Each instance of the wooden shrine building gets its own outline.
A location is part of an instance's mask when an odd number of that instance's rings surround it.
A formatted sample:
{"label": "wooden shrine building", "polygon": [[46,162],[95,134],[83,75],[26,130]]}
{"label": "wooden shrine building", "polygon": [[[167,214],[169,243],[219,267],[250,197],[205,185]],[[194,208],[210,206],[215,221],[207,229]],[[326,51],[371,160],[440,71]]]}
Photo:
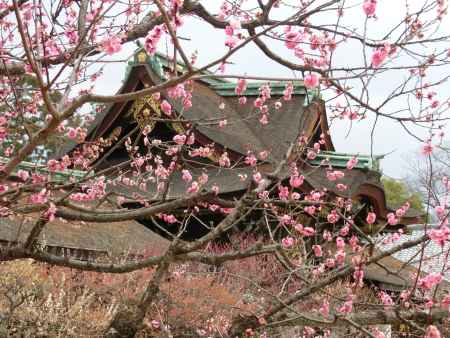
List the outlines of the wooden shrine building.
{"label": "wooden shrine building", "polygon": [[[304,175],[304,183],[297,188],[299,195],[304,196],[312,191],[326,191],[332,195],[350,199],[362,206],[360,219],[363,224],[368,210],[375,211],[379,225],[385,225],[387,216],[396,206],[389,206],[380,180],[379,159],[368,156],[337,153],[331,140],[324,103],[314,91],[308,91],[300,81],[293,83],[291,100],[283,100],[286,83],[278,82],[265,83],[249,82],[245,91],[237,96],[235,83],[205,72],[198,75],[183,88],[191,95],[192,106],[185,110],[181,99],[169,96],[167,90],[163,90],[158,98],[154,95],[142,96],[135,100],[111,104],[100,112],[89,126],[86,141],[80,144],[70,141],[61,146],[54,158],[59,159],[68,154],[76,157],[85,146],[92,150],[91,163],[97,172],[114,180],[106,189],[114,197],[101,207],[109,209],[119,206],[123,208],[137,208],[143,203],[157,203],[184,197],[193,181],[200,182],[207,175],[207,182],[201,182],[200,191],[211,191],[217,187],[217,201],[233,202],[255,186],[253,174],[271,175],[289,152],[290,160],[295,159],[299,174]],[[57,219],[48,223],[39,237],[39,243],[49,252],[85,260],[144,252],[157,253],[167,247],[167,238],[179,230],[179,223],[168,222],[162,218],[154,217],[123,222],[103,223],[89,223]],[[129,63],[125,79],[118,93],[123,94],[160,84],[167,79],[167,74],[174,71],[172,63],[160,53],[150,57],[140,48]],[[229,204],[214,206],[210,204],[199,210],[186,229],[183,238],[189,240],[205,234],[224,217]],[[32,215],[20,220],[16,217],[0,218],[0,245],[14,245],[25,240],[38,215]],[[155,175],[155,155],[167,167],[167,152],[176,145],[175,135],[183,135],[194,140],[180,151],[174,170],[163,181]],[[372,264],[366,271],[367,278],[391,289],[404,289],[406,280],[387,272]],[[260,88],[266,84],[270,86],[270,98],[266,98],[268,124],[261,123],[261,114],[253,103],[261,95]],[[394,231],[405,225],[422,222],[422,215],[410,209],[395,226],[388,226],[382,231]],[[77,166],[69,170],[47,173],[57,180],[79,179],[86,174]],[[387,256],[383,263],[406,276],[411,268]],[[289,186],[290,168],[284,168],[274,177],[285,186]],[[31,172],[49,170],[24,161],[17,167]],[[306,150],[320,141],[321,149],[312,160],[305,156]],[[143,156],[144,164],[139,169],[130,161],[130,157]],[[335,170],[341,171],[344,176],[336,180],[329,180],[326,175]],[[172,107],[170,116],[164,113],[160,103],[165,100]],[[355,156],[359,160],[351,171],[346,168],[347,161]],[[250,216],[243,222],[255,229],[257,220]],[[188,170],[193,179],[190,183],[183,179],[183,170]],[[250,153],[256,157],[256,165],[251,165],[245,159]],[[184,72],[183,65],[177,63],[176,72]],[[377,231],[359,224],[368,233]],[[305,140],[302,149],[298,146],[299,138]],[[222,165],[224,153],[230,164]],[[182,221],[182,213],[175,216]]]}
{"label": "wooden shrine building", "polygon": [[[169,200],[185,196],[188,185],[183,179],[183,170],[188,170],[195,181],[204,173],[208,176],[208,181],[200,187],[207,191],[216,186],[219,190],[219,198],[226,200],[238,198],[250,187],[254,172],[265,174],[273,173],[278,163],[284,159],[290,146],[297,144],[300,137],[306,140],[305,147],[311,147],[320,140],[321,149],[313,160],[309,160],[303,155],[298,155],[297,164],[299,173],[305,177],[304,184],[299,187],[299,192],[305,194],[313,190],[321,191],[325,189],[332,194],[357,201],[375,212],[380,223],[385,223],[387,213],[394,211],[386,202],[386,198],[380,179],[379,158],[359,155],[344,154],[336,152],[330,136],[324,102],[319,99],[316,92],[307,90],[300,81],[293,83],[291,100],[282,100],[287,83],[277,82],[267,83],[270,87],[270,97],[263,103],[269,108],[266,117],[270,123],[262,123],[260,110],[255,107],[254,100],[261,96],[261,82],[249,82],[241,95],[236,95],[236,84],[205,72],[189,82],[183,89],[190,92],[192,106],[185,110],[181,99],[169,96],[167,90],[162,90],[158,99],[153,95],[143,96],[131,101],[112,104],[102,111],[89,127],[87,140],[84,145],[66,144],[56,158],[70,152],[73,156],[82,146],[98,144],[101,154],[92,160],[97,170],[111,169],[111,175],[132,176],[133,168],[129,165],[130,155],[124,140],[125,135],[141,155],[151,151],[160,154],[163,162],[165,153],[174,144],[175,135],[195,136],[195,141],[179,154],[180,160],[168,179],[162,192],[158,192],[159,181],[151,171],[147,175],[140,170],[143,179],[131,185],[120,179],[109,189],[129,202],[128,207],[133,207],[132,200],[154,202],[162,199]],[[140,48],[129,63],[126,77],[118,93],[122,94],[158,85],[166,80],[169,72],[174,72],[172,63],[160,53],[150,57]],[[393,230],[403,225],[420,222],[420,214],[410,209]],[[194,237],[203,234],[208,230],[199,224],[186,230]],[[329,170],[340,170],[345,176],[333,182],[326,178]],[[205,216],[201,218],[208,224],[217,220],[217,213],[204,210]],[[162,111],[160,103],[165,100],[172,108],[170,117]],[[258,158],[256,166],[250,166],[244,159],[249,153]],[[354,156],[359,160],[353,170],[346,169],[346,162]],[[289,169],[285,168],[276,174],[281,181],[289,179]],[[211,149],[206,156],[191,156],[196,149]],[[229,166],[218,165],[225,152],[230,162]],[[183,73],[183,65],[177,64],[177,73]],[[261,153],[268,155],[263,159],[257,157]],[[155,229],[146,219],[143,223]],[[177,225],[165,224],[168,229]],[[147,140],[142,135],[144,128]],[[168,145],[160,148],[159,143]],[[295,149],[290,156],[296,156]],[[145,189],[141,184],[145,180]],[[150,171],[156,169],[152,165]]]}
{"label": "wooden shrine building", "polygon": [[[324,102],[320,100],[317,92],[307,90],[300,81],[293,83],[291,100],[283,100],[287,83],[277,82],[266,83],[249,82],[244,92],[236,95],[236,84],[205,72],[198,75],[183,88],[191,97],[192,106],[185,110],[181,99],[162,91],[159,98],[154,95],[142,96],[137,99],[113,104],[102,110],[88,127],[87,140],[81,144],[69,141],[53,157],[58,160],[67,153],[75,157],[85,147],[91,147],[94,170],[114,180],[106,189],[123,208],[136,208],[142,203],[154,203],[185,197],[192,181],[200,182],[207,175],[207,182],[201,182],[200,191],[210,191],[218,187],[217,200],[233,202],[255,185],[253,176],[257,171],[263,175],[271,175],[289,152],[291,161],[295,157],[299,174],[304,175],[304,183],[296,189],[302,197],[315,190],[350,199],[364,207],[360,219],[364,220],[368,209],[376,213],[379,224],[386,224],[387,214],[395,210],[386,203],[386,197],[380,180],[379,159],[367,156],[337,153],[330,136]],[[38,241],[52,253],[75,256],[81,259],[102,255],[116,255],[125,251],[142,251],[149,246],[153,249],[167,245],[167,235],[179,231],[179,222],[172,223],[157,217],[126,222],[88,224],[81,222],[56,220],[48,223]],[[174,72],[173,64],[162,55],[149,56],[140,48],[129,63],[126,76],[118,93],[123,94],[157,85],[166,80],[169,72]],[[216,206],[206,205],[189,224],[182,237],[188,240],[203,235],[223,218],[230,203]],[[173,171],[162,181],[156,174],[155,155],[166,166],[167,152],[176,145],[175,135],[184,135],[194,141],[183,147]],[[18,227],[15,218],[1,218],[0,241],[3,245],[20,242],[26,237],[32,223],[29,219]],[[270,96],[264,103],[268,109],[266,116],[268,123],[261,122],[261,111],[255,108],[255,101],[261,94],[261,85],[270,86]],[[404,225],[421,222],[421,214],[409,209],[396,226],[386,227],[385,231],[396,230]],[[83,176],[82,168],[75,167],[63,172],[51,173],[64,179]],[[290,175],[289,168],[283,168],[275,177],[287,187]],[[312,160],[305,156],[306,150],[320,141],[321,149]],[[344,176],[336,180],[329,180],[327,176],[332,169],[343,172]],[[143,156],[144,164],[138,170],[129,158]],[[29,163],[20,163],[19,169],[44,170]],[[355,156],[359,161],[351,171],[346,168],[346,163]],[[161,106],[164,100],[171,105],[171,115],[165,114]],[[256,159],[256,165],[251,165],[244,159],[252,153]],[[188,170],[192,178],[191,183],[183,179],[183,170]],[[183,73],[184,65],[176,64],[176,72]],[[245,222],[253,226],[256,221],[250,218]],[[304,140],[302,149],[298,144],[299,137]],[[108,201],[108,208],[114,207],[114,201]],[[223,166],[224,153],[229,164]],[[182,213],[177,218],[182,219]]]}

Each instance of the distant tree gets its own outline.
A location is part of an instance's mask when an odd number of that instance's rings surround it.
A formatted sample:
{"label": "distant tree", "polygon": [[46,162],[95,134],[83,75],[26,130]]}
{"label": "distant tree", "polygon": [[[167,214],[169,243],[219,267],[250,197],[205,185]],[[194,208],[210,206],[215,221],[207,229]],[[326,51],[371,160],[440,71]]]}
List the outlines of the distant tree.
{"label": "distant tree", "polygon": [[442,144],[435,149],[427,161],[423,161],[423,157],[418,153],[406,156],[407,170],[406,182],[408,186],[415,191],[419,192],[421,195],[425,205],[429,203],[431,207],[434,207],[441,204],[446,199],[448,188],[447,178],[450,174],[450,149],[448,145]]}
{"label": "distant tree", "polygon": [[411,207],[412,208],[419,211],[424,211],[424,205],[421,193],[417,191],[412,191],[405,182],[391,178],[387,177],[383,177],[382,181],[386,195],[386,199],[388,204],[392,206],[396,206],[403,205],[405,202],[409,202]]}

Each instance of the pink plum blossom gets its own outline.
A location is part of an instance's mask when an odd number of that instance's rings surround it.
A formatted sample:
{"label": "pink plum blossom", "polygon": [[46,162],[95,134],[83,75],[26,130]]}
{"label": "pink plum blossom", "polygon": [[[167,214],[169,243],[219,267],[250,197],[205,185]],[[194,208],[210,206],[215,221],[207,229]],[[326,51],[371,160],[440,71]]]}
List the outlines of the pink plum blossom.
{"label": "pink plum blossom", "polygon": [[386,292],[382,291],[379,294],[379,296],[386,310],[387,310],[394,304],[393,300]]}
{"label": "pink plum blossom", "polygon": [[230,49],[234,48],[237,44],[238,43],[238,39],[236,37],[232,36],[227,36],[225,42],[225,46],[229,47]]}
{"label": "pink plum blossom", "polygon": [[172,113],[172,107],[170,103],[166,100],[163,100],[161,104],[161,109],[166,115],[170,116]]}
{"label": "pink plum blossom", "polygon": [[192,181],[192,176],[189,170],[182,170],[182,177],[183,181],[184,181],[188,183]]}
{"label": "pink plum blossom", "polygon": [[338,265],[343,265],[345,262],[346,253],[342,250],[338,250],[336,254],[335,255],[335,259]]}
{"label": "pink plum blossom", "polygon": [[236,29],[241,29],[241,22],[240,20],[236,18],[232,18],[230,21],[230,25],[232,28],[238,30]]}
{"label": "pink plum blossom", "polygon": [[421,153],[426,156],[428,156],[432,154],[433,152],[433,146],[430,141],[428,141],[422,146]]}
{"label": "pink plum blossom", "polygon": [[319,76],[316,74],[313,73],[306,75],[304,79],[304,83],[305,87],[309,89],[316,88],[319,84]]}
{"label": "pink plum blossom", "polygon": [[290,31],[286,33],[285,38],[285,44],[288,49],[293,49],[300,43],[301,39],[301,34],[297,32],[291,31]]}
{"label": "pink plum blossom", "polygon": [[245,105],[247,101],[247,97],[243,96],[239,98],[238,101],[240,105]]}
{"label": "pink plum blossom", "polygon": [[245,161],[245,163],[250,166],[255,166],[257,163],[257,159],[254,154],[250,153],[246,156]]}
{"label": "pink plum blossom", "polygon": [[304,177],[303,175],[297,176],[297,175],[295,176],[291,176],[289,182],[290,186],[294,188],[297,188],[301,186],[304,182]]}
{"label": "pink plum blossom", "polygon": [[174,215],[170,214],[171,215],[165,215],[164,213],[163,218],[163,220],[168,223],[171,224],[173,224],[177,222],[178,221]]}
{"label": "pink plum blossom", "polygon": [[376,214],[373,212],[369,212],[366,218],[367,223],[370,224],[374,224],[376,220]]}
{"label": "pink plum blossom", "polygon": [[315,255],[317,257],[322,257],[322,249],[320,245],[313,245],[314,256]]}
{"label": "pink plum blossom", "polygon": [[375,50],[372,55],[372,65],[374,68],[378,68],[385,60],[388,55],[388,53],[385,48],[379,48]]}
{"label": "pink plum blossom", "polygon": [[358,163],[358,159],[355,156],[348,160],[348,161],[346,165],[346,166],[348,170],[352,170],[357,164]]}
{"label": "pink plum blossom", "polygon": [[43,214],[44,219],[48,220],[50,222],[54,220],[55,218],[55,214],[57,210],[57,209],[54,203],[50,203],[49,207]]}
{"label": "pink plum blossom", "polygon": [[366,0],[363,4],[363,9],[366,15],[369,16],[373,16],[375,13],[377,1],[375,0]]}
{"label": "pink plum blossom", "polygon": [[278,197],[279,195],[280,200],[287,200],[289,197],[289,191],[288,187],[280,186],[278,188],[279,192]]}
{"label": "pink plum blossom", "polygon": [[294,228],[297,232],[302,233],[303,233],[304,228],[303,224],[298,223],[294,225]]}
{"label": "pink plum blossom", "polygon": [[188,195],[189,194],[196,193],[200,190],[200,186],[197,181],[193,181],[187,190]]}
{"label": "pink plum blossom", "polygon": [[109,55],[112,55],[122,50],[122,42],[120,38],[116,35],[112,35],[102,41],[102,48],[105,53]]}
{"label": "pink plum blossom", "polygon": [[73,140],[77,138],[77,130],[74,128],[71,127],[66,130],[68,130],[67,135],[68,138]]}
{"label": "pink plum blossom", "polygon": [[163,30],[162,26],[156,26],[149,32],[145,39],[144,43],[144,47],[147,52],[149,55],[153,55],[156,53],[157,45],[161,37],[162,36]]}
{"label": "pink plum blossom", "polygon": [[304,208],[305,212],[310,215],[313,216],[314,216],[316,211],[316,207],[314,206],[308,206]]}
{"label": "pink plum blossom", "polygon": [[344,314],[348,314],[352,312],[353,308],[353,297],[350,295],[349,295],[344,303],[338,310],[340,313]]}
{"label": "pink plum blossom", "polygon": [[302,234],[307,237],[310,237],[314,235],[315,234],[315,230],[311,227],[304,227]]}
{"label": "pink plum blossom", "polygon": [[202,173],[198,178],[198,182],[202,185],[204,185],[208,182],[209,178],[209,177],[206,173]]}
{"label": "pink plum blossom", "polygon": [[389,225],[396,225],[398,223],[398,219],[394,213],[388,213],[387,216],[387,220]]}
{"label": "pink plum blossom", "polygon": [[334,210],[330,212],[327,216],[327,218],[328,222],[333,224],[337,222],[339,219],[340,218],[336,211],[337,210]]}
{"label": "pink plum blossom", "polygon": [[292,237],[290,236],[288,236],[282,239],[282,246],[287,249],[291,248],[295,243],[295,239]]}
{"label": "pink plum blossom", "polygon": [[379,328],[375,327],[371,329],[372,333],[373,334],[375,338],[386,338],[386,336]]}
{"label": "pink plum blossom", "polygon": [[322,316],[326,317],[328,316],[330,311],[329,302],[326,298],[322,303],[321,307],[320,307],[319,311],[322,315]]}
{"label": "pink plum blossom", "polygon": [[29,197],[31,203],[39,204],[43,204],[47,202],[48,200],[48,193],[46,189],[42,189],[40,192],[33,194]]}
{"label": "pink plum blossom", "polygon": [[17,176],[23,181],[27,181],[30,176],[28,172],[24,170],[20,169],[19,171],[18,169]]}
{"label": "pink plum blossom", "polygon": [[186,142],[186,137],[187,139],[186,135],[175,135],[173,138],[173,140],[176,144],[181,145],[185,144]]}
{"label": "pink plum blossom", "polygon": [[429,325],[427,328],[424,338],[440,338],[442,337],[440,332],[438,328],[437,327],[433,325]]}
{"label": "pink plum blossom", "polygon": [[317,156],[317,152],[313,151],[314,150],[309,150],[307,153],[307,158],[311,160],[315,159]]}
{"label": "pink plum blossom", "polygon": [[433,241],[442,247],[444,246],[446,242],[450,239],[450,230],[447,226],[443,225],[440,229],[431,229],[428,233],[428,237]]}
{"label": "pink plum blossom", "polygon": [[285,88],[283,92],[283,99],[286,101],[288,101],[292,99],[292,95],[294,91],[294,87],[292,83],[293,82],[288,82],[290,83],[287,83]]}
{"label": "pink plum blossom", "polygon": [[267,125],[269,123],[268,116],[267,114],[262,114],[259,120],[259,122],[263,125]]}
{"label": "pink plum blossom", "polygon": [[439,218],[443,218],[443,217],[445,214],[445,206],[440,205],[436,205],[438,206],[434,206],[436,207],[434,208],[436,213]]}
{"label": "pink plum blossom", "polygon": [[292,219],[293,218],[289,215],[285,214],[280,218],[280,223],[283,225],[287,225],[291,223]]}
{"label": "pink plum blossom", "polygon": [[442,282],[443,277],[441,274],[435,273],[431,273],[426,276],[422,278],[419,278],[418,282],[418,286],[423,289],[428,290],[430,290],[435,286]]}
{"label": "pink plum blossom", "polygon": [[262,178],[262,176],[260,172],[257,172],[253,174],[253,179],[255,182],[255,183],[259,184],[261,182]]}
{"label": "pink plum blossom", "polygon": [[239,79],[236,86],[235,91],[236,95],[241,95],[245,92],[247,87],[247,83],[246,79]]}
{"label": "pink plum blossom", "polygon": [[364,270],[360,268],[356,268],[353,274],[353,277],[355,281],[356,286],[362,288],[364,284],[363,285],[364,274]]}
{"label": "pink plum blossom", "polygon": [[224,152],[219,159],[219,165],[222,167],[230,167],[231,163],[227,152]]}

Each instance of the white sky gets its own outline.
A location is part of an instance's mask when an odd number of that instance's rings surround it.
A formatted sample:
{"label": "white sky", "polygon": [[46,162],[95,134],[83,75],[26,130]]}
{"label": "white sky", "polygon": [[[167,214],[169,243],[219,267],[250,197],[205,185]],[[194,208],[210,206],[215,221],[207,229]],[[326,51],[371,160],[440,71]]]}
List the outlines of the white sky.
{"label": "white sky", "polygon": [[[420,143],[401,129],[398,123],[391,120],[381,119],[378,123],[375,133],[374,154],[392,153],[382,161],[382,169],[385,174],[392,177],[401,178],[405,176],[405,158],[404,154],[419,151]],[[185,18],[185,25],[177,34],[190,40],[181,42],[188,55],[195,51],[199,51],[198,66],[203,65],[209,61],[221,56],[226,50],[223,43],[225,38],[223,31],[217,31],[207,24],[195,18]],[[275,63],[266,57],[253,45],[249,45],[237,53],[229,60],[234,63],[227,68],[227,73],[275,77],[300,77],[300,73],[294,73],[288,69]],[[349,132],[349,121],[335,121],[331,128],[332,138],[338,152],[364,153],[370,153],[371,142],[370,133],[374,120],[372,115],[368,119],[353,124]],[[368,26],[372,36],[384,34],[382,27],[390,28],[403,17],[400,13],[405,12],[402,0],[379,0],[377,10],[379,19],[370,21]],[[124,77],[126,63],[113,63],[105,65],[105,70],[96,87],[96,92],[103,94],[112,94],[119,88]],[[362,64],[362,50],[360,45],[352,44],[347,48],[341,47],[341,52],[337,53],[335,60],[336,64],[353,66]],[[387,89],[392,88],[398,80],[404,78],[406,74],[397,73],[387,74],[372,86],[371,100],[382,100]],[[360,5],[344,15],[347,26],[356,27],[362,27],[364,17]],[[292,60],[291,53],[280,44],[276,44],[271,47],[282,56]],[[214,13],[222,1],[218,0],[201,1]],[[128,44],[120,55],[121,60],[131,53],[137,47],[133,44]],[[319,21],[334,23],[335,18],[326,13]],[[160,47],[161,52],[173,49],[163,40]],[[446,34],[450,33],[448,16],[442,27]],[[441,86],[441,91],[449,94],[449,86],[447,81]],[[398,106],[392,104],[390,109],[395,110],[403,106],[404,102],[397,102]],[[412,0],[412,4],[421,4],[423,0]],[[422,136],[428,135],[415,129]]]}

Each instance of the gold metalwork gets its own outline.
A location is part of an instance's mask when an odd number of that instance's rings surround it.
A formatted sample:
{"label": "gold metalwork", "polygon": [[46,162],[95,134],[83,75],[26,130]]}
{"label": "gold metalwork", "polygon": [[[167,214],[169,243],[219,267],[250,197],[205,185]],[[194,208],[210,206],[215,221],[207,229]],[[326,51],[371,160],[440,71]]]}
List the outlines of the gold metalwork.
{"label": "gold metalwork", "polygon": [[185,129],[183,125],[181,124],[183,123],[177,122],[172,122],[171,125],[172,129],[179,134],[185,133]]}
{"label": "gold metalwork", "polygon": [[153,117],[161,117],[161,111],[159,105],[153,97],[150,95],[148,96],[139,97],[137,100],[135,100],[128,114],[133,116],[133,117],[140,127],[142,129],[148,126],[152,131],[155,126],[156,122]]}
{"label": "gold metalwork", "polygon": [[213,162],[218,163],[220,158],[220,156],[218,154],[214,149],[211,154],[207,158]]}
{"label": "gold metalwork", "polygon": [[[134,101],[132,106],[127,116],[133,116],[134,120],[137,122],[141,129],[146,127],[150,129],[149,131],[153,130],[156,124],[155,117],[161,118],[162,115],[159,103],[150,95],[146,96],[140,97]],[[182,134],[186,132],[186,130],[181,122],[173,122],[169,123],[170,127],[178,134]],[[219,154],[214,150],[208,157],[211,161],[217,163],[220,158]]]}
{"label": "gold metalwork", "polygon": [[122,127],[118,126],[117,127],[113,129],[113,130],[107,138],[113,142],[114,142],[118,140],[120,135],[122,132]]}
{"label": "gold metalwork", "polygon": [[137,59],[139,63],[145,63],[147,58],[147,54],[143,51],[137,54]]}

